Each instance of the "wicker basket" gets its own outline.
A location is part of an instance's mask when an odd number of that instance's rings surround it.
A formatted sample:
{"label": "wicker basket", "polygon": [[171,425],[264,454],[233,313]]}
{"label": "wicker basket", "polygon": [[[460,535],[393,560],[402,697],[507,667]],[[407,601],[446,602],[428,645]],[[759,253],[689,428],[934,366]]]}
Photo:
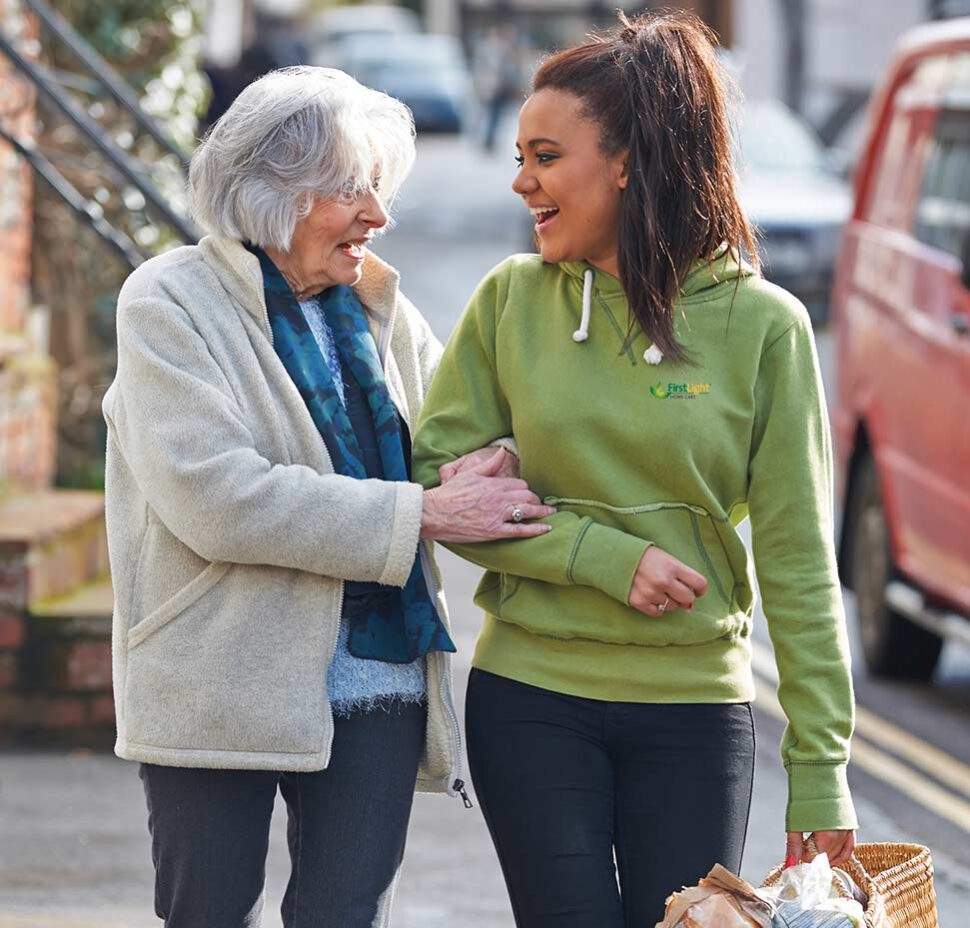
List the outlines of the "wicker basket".
{"label": "wicker basket", "polygon": [[[921,845],[894,843],[857,844],[852,860],[839,868],[846,871],[869,899],[865,914],[866,928],[939,928],[933,879],[933,867],[929,849]],[[763,885],[772,885],[778,881],[783,868],[779,865],[769,873]],[[836,888],[840,895],[845,895],[837,882]]]}

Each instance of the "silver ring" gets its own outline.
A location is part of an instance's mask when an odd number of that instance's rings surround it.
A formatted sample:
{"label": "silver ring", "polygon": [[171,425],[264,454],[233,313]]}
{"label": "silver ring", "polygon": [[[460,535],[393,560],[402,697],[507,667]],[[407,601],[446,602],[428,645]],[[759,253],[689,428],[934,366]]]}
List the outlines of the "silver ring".
{"label": "silver ring", "polygon": [[517,505],[512,507],[511,514],[511,520],[515,523],[519,523],[523,521],[524,517],[524,513],[521,507]]}
{"label": "silver ring", "polygon": [[658,614],[663,614],[666,610],[668,606],[670,601],[669,597],[666,597],[664,603],[656,606]]}

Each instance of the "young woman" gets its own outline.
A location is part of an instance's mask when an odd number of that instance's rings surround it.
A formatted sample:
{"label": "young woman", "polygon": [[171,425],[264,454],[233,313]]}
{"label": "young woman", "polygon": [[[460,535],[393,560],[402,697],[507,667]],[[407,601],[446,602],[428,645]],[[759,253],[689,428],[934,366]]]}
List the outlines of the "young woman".
{"label": "young woman", "polygon": [[[750,641],[754,599],[751,570],[737,527],[750,514],[758,576],[780,675],[779,695],[790,722],[781,748],[789,780],[788,861],[802,857],[805,831],[837,862],[852,852],[856,820],[845,777],[854,703],[832,538],[829,432],[811,326],[801,303],[757,275],[754,238],[736,197],[725,106],[726,81],[709,32],[693,15],[671,14],[626,21],[606,35],[545,60],[520,115],[515,191],[534,214],[541,255],[513,256],[485,277],[450,341],[425,404],[415,446],[416,478],[430,485],[463,469],[449,462],[510,432],[517,441],[523,479],[558,512],[543,519],[553,530],[525,541],[454,546],[461,555],[488,569],[475,600],[486,612],[468,690],[466,723],[473,782],[497,849],[520,928],[643,928],[660,919],[667,894],[703,876],[715,862],[739,869],[748,818],[754,759]],[[511,519],[534,519],[545,512],[526,504],[510,511]]]}

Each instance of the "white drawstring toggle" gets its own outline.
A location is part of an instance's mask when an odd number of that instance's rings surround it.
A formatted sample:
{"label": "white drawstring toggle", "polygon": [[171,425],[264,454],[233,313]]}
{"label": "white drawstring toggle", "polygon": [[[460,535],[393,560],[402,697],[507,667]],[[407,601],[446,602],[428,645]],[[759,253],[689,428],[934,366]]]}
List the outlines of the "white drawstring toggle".
{"label": "white drawstring toggle", "polygon": [[582,314],[580,328],[573,333],[573,340],[578,343],[585,342],[588,338],[588,332],[590,319],[592,287],[594,272],[592,268],[587,268],[584,273],[583,288],[583,301]]}

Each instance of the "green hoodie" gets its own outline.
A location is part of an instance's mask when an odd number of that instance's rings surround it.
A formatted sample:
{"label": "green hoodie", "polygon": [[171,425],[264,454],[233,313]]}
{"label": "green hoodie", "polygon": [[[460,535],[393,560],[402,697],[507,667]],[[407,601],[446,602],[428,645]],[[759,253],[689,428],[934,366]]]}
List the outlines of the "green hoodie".
{"label": "green hoodie", "polygon": [[[845,771],[853,722],[853,696],[833,542],[830,436],[811,324],[801,303],[739,263],[725,250],[711,262],[697,265],[685,281],[675,312],[677,337],[696,363],[647,363],[643,356],[650,343],[641,332],[627,340],[628,306],[619,280],[584,263],[544,264],[537,255],[513,255],[481,282],[446,348],[422,412],[414,449],[414,479],[429,487],[438,484],[437,467],[502,436],[515,436],[524,480],[558,512],[548,520],[553,531],[534,539],[447,546],[487,570],[474,599],[486,614],[473,663],[481,669],[550,690],[602,700],[662,703],[740,702],[754,699],[750,644],[754,600],[752,568],[737,527],[749,514],[760,588],[780,675],[779,697],[789,719],[781,750],[789,778],[788,831],[856,827]],[[627,604],[640,557],[653,543],[704,575],[710,584],[691,612],[673,609],[650,618]],[[581,325],[585,276],[590,276],[588,340],[573,340]]]}

